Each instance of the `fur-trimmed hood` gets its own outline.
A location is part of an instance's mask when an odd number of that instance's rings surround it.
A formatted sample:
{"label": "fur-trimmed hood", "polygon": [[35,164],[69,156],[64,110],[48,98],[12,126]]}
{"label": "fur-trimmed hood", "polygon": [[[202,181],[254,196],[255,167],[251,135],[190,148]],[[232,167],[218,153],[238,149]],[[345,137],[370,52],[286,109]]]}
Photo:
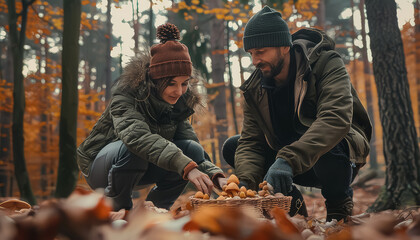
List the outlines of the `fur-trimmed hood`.
{"label": "fur-trimmed hood", "polygon": [[[123,72],[118,79],[116,83],[120,87],[124,89],[136,89],[139,91],[144,91],[145,96],[149,96],[147,95],[154,92],[149,90],[155,86],[148,75],[149,67],[151,57],[149,49],[140,53],[139,57],[133,57],[124,69]],[[193,69],[188,91],[183,96],[188,107],[196,111],[203,106],[203,96],[198,93],[197,86],[199,82],[203,81],[203,80],[198,70]]]}

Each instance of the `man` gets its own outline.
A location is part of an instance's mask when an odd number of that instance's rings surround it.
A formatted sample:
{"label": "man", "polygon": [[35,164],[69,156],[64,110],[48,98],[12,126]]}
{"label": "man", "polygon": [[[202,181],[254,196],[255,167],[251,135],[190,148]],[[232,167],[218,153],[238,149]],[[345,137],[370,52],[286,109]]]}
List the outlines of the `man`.
{"label": "man", "polygon": [[345,219],[351,215],[353,206],[351,184],[360,167],[364,165],[369,151],[369,141],[371,137],[371,123],[351,83],[343,62],[339,54],[333,50],[335,42],[318,29],[302,29],[291,35],[286,22],[282,18],[280,13],[266,6],[249,20],[245,28],[243,41],[245,50],[251,54],[252,62],[256,69],[249,78],[241,87],[244,97],[244,121],[241,135],[228,139],[224,145],[223,152],[226,161],[233,166],[242,184],[254,189],[264,180],[271,184],[275,191],[302,199],[301,194],[292,184],[321,188],[322,195],[326,199],[327,221]]}

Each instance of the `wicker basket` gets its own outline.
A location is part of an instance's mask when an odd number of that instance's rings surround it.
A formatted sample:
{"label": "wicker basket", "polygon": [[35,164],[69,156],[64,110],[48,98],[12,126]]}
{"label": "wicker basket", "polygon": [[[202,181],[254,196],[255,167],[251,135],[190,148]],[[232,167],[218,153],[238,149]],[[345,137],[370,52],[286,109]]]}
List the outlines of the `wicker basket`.
{"label": "wicker basket", "polygon": [[274,196],[272,197],[268,196],[270,197],[261,198],[261,205],[263,213],[269,213],[273,208],[277,207],[281,209],[283,209],[287,212],[291,211],[290,210],[292,197],[291,196],[275,197]]}
{"label": "wicker basket", "polygon": [[273,208],[278,207],[288,212],[290,209],[291,201],[292,197],[269,197],[263,198],[255,197],[257,198],[234,199],[217,200],[215,199],[202,199],[191,197],[191,203],[194,209],[199,210],[200,207],[205,206],[213,206],[227,208],[236,208],[240,207],[253,209],[259,216],[262,216]]}

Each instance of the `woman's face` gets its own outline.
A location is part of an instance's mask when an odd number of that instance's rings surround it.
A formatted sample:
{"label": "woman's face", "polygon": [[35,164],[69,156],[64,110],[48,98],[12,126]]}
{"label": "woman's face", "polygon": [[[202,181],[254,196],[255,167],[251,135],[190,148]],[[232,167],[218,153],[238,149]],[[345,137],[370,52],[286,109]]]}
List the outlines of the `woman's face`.
{"label": "woman's face", "polygon": [[161,98],[166,102],[170,104],[174,105],[178,100],[187,90],[190,78],[189,76],[178,76],[171,79],[166,87],[161,94]]}

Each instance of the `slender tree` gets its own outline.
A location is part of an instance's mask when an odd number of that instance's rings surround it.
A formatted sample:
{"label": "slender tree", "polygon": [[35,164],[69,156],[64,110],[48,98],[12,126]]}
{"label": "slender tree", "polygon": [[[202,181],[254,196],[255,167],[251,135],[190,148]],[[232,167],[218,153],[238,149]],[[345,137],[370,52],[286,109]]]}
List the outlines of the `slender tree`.
{"label": "slender tree", "polygon": [[[353,60],[351,64],[352,65],[352,69],[351,67],[354,77],[357,73],[357,68],[356,53],[356,49],[355,40],[357,35],[356,34],[355,28],[354,9],[354,0],[350,0],[351,6],[351,13],[352,11],[351,20],[351,26],[352,46],[352,50]],[[358,89],[358,82],[356,81],[354,81],[354,85],[355,89]]]}
{"label": "slender tree", "polygon": [[319,0],[319,2],[318,9],[316,14],[317,18],[317,24],[320,28],[324,30],[325,28],[326,9],[325,5],[325,0]]}
{"label": "slender tree", "polygon": [[112,61],[111,55],[112,37],[112,33],[111,12],[112,0],[107,0],[106,24],[107,33],[106,36],[106,49],[105,54],[106,52],[105,61],[106,61],[105,68],[105,101],[107,102],[110,100],[111,96],[111,81],[112,75],[111,71]]}
{"label": "slender tree", "polygon": [[376,201],[367,211],[377,211],[400,208],[407,206],[420,204],[420,153],[418,143],[417,135],[414,123],[413,112],[411,103],[401,34],[397,24],[396,5],[395,0],[366,0],[366,9],[368,22],[370,31],[369,35],[371,39],[371,48],[373,59],[373,69],[378,91],[380,117],[383,128],[383,135],[384,151],[386,167],[386,174],[385,185]]}
{"label": "slender tree", "polygon": [[366,22],[365,15],[364,0],[360,0],[359,5],[360,14],[361,18],[361,33],[363,46],[361,50],[361,54],[363,62],[363,70],[364,76],[366,97],[367,107],[367,111],[372,123],[372,131],[373,131],[370,143],[369,165],[371,169],[378,169],[377,156],[376,144],[375,123],[374,119],[373,98],[372,93],[373,89],[370,76],[371,76],[370,64],[369,64],[367,51],[366,28],[365,26]]}
{"label": "slender tree", "polygon": [[[415,0],[414,5],[414,9],[415,29],[415,36],[416,48],[415,52],[416,60],[416,66],[420,66],[420,44],[417,43],[420,43],[420,2],[419,0]],[[420,71],[420,67],[416,67],[416,80],[417,86],[420,86]],[[420,87],[418,89],[417,95],[417,99],[420,104]],[[420,105],[419,103],[418,106],[418,112],[420,112]],[[417,131],[420,132],[420,126]]]}
{"label": "slender tree", "polygon": [[139,0],[131,0],[132,12],[132,19],[133,23],[132,24],[134,32],[133,38],[134,42],[134,52],[136,57],[140,56],[139,55],[139,33],[140,29],[139,14]]}
{"label": "slender tree", "polygon": [[149,46],[152,46],[154,42],[155,37],[154,32],[154,19],[153,4],[153,0],[149,0],[150,3],[149,14]]}
{"label": "slender tree", "polygon": [[237,120],[236,116],[236,112],[235,107],[236,109],[235,99],[236,91],[233,85],[233,80],[231,67],[230,60],[231,53],[230,52],[230,32],[229,21],[226,21],[227,37],[226,36],[227,41],[226,45],[227,51],[227,62],[229,78],[229,79],[230,99],[232,111],[233,119],[235,134],[239,134]]}
{"label": "slender tree", "polygon": [[[225,31],[224,20],[215,18],[211,22],[211,41],[210,39],[212,53],[211,57],[212,67],[211,77],[214,83],[223,83],[226,63],[224,54],[220,53],[224,51],[225,47],[224,41],[225,37]],[[226,99],[226,88],[224,84],[217,89],[219,93],[214,101],[214,106],[217,124],[218,154],[219,152],[220,159],[222,158],[221,149],[224,142],[227,138],[227,122]],[[222,2],[213,0],[209,2],[209,6],[211,9],[218,8],[222,8]]]}
{"label": "slender tree", "polygon": [[64,0],[64,17],[63,40],[62,65],[62,99],[60,120],[59,161],[57,184],[55,195],[57,197],[66,197],[74,190],[78,175],[78,169],[76,161],[76,141],[78,98],[78,74],[79,52],[79,40],[81,16],[81,0]]}
{"label": "slender tree", "polygon": [[[13,173],[10,169],[9,166],[13,165],[13,161],[11,153],[12,151],[11,139],[12,133],[11,129],[12,121],[12,111],[6,108],[11,104],[11,98],[7,98],[1,99],[0,110],[0,159],[3,163],[0,170],[0,196],[12,196],[14,178],[13,177]],[[12,78],[13,66],[12,59],[13,59],[10,47],[5,45],[8,45],[8,41],[4,41],[4,47],[2,47],[2,53],[6,56],[2,66],[1,79],[5,79],[7,84],[13,84]]]}
{"label": "slender tree", "polygon": [[[15,170],[15,175],[22,198],[26,199],[30,204],[35,204],[36,200],[31,188],[31,186],[26,168],[26,164],[24,154],[23,118],[24,118],[25,101],[24,82],[24,78],[22,73],[23,67],[23,58],[25,39],[25,32],[27,24],[27,18],[28,8],[35,0],[28,1],[26,0],[22,0],[22,9],[21,13],[17,14],[14,0],[7,0],[7,3],[9,15],[9,37],[13,60],[13,77],[14,81],[13,94],[13,117],[12,132],[13,158]],[[20,32],[18,32],[18,20],[19,14],[21,17],[20,28]]]}

